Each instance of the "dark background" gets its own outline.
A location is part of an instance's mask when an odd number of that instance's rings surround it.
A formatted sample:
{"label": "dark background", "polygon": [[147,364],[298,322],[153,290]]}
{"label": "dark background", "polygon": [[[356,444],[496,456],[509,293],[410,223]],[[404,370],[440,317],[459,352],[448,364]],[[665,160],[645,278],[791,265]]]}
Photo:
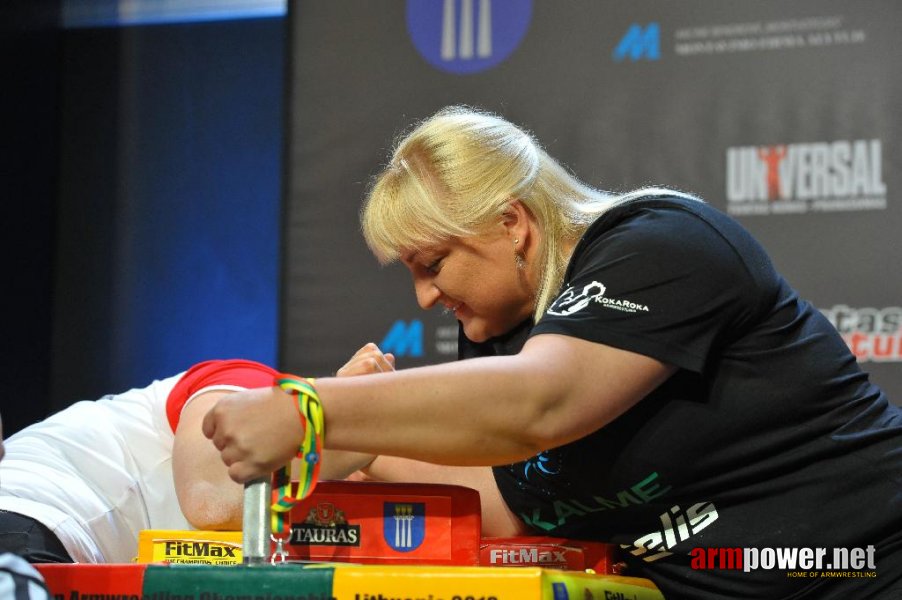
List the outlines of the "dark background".
{"label": "dark background", "polygon": [[[456,327],[451,317],[418,311],[403,268],[379,268],[359,237],[356,212],[370,178],[385,160],[392,141],[410,123],[449,103],[468,103],[494,110],[534,131],[549,150],[588,183],[614,191],[658,183],[696,192],[724,210],[727,148],[880,138],[887,207],[883,210],[736,217],[762,241],[791,282],[818,307],[887,308],[902,306],[899,181],[902,42],[896,32],[902,9],[894,0],[707,1],[629,3],[577,0],[565,3],[533,2],[524,39],[492,68],[457,74],[428,61],[415,46],[405,1],[293,1],[269,13],[149,20],[77,18],[73,6],[109,16],[113,0],[6,0],[0,4],[0,65],[2,69],[2,193],[4,270],[0,404],[6,435],[79,399],[91,399],[176,373],[201,360],[242,356],[315,376],[333,370],[360,345],[373,340],[398,354],[400,367],[453,358]],[[864,43],[688,56],[675,54],[676,32],[705,26],[833,15],[841,20],[841,30],[866,32]],[[659,55],[614,60],[615,50],[631,26],[660,26]],[[896,403],[902,403],[902,366],[899,359],[862,362]],[[508,12],[516,2],[494,0],[495,9]]]}
{"label": "dark background", "polygon": [[277,348],[279,245],[285,36],[284,17],[119,26],[91,25],[63,26],[63,2],[18,1],[2,3],[3,151],[4,255],[8,257],[2,336],[0,402],[6,435],[71,403],[145,385],[209,358],[246,357],[275,365]]}

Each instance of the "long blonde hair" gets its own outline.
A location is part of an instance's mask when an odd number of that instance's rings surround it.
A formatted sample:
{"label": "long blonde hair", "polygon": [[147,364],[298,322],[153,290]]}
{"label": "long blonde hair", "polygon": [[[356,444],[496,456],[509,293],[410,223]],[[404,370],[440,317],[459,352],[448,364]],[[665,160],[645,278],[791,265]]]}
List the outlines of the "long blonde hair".
{"label": "long blonde hair", "polygon": [[362,230],[368,246],[383,264],[397,260],[401,250],[433,245],[452,238],[478,235],[499,222],[510,200],[519,199],[533,214],[542,233],[538,250],[539,286],[535,293],[534,318],[537,322],[562,285],[571,247],[598,216],[622,199],[582,183],[546,153],[532,135],[496,115],[467,107],[454,106],[443,109],[421,122],[397,143],[389,163],[374,180],[361,211]]}

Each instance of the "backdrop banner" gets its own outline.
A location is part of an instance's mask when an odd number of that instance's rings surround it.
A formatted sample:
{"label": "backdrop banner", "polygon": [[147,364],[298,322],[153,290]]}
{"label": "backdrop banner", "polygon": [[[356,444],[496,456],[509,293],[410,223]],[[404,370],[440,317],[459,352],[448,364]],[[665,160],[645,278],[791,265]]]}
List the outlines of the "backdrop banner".
{"label": "backdrop banner", "polygon": [[452,316],[419,310],[404,266],[379,267],[359,233],[358,211],[372,176],[386,163],[392,142],[414,122],[449,104],[464,104],[492,110],[532,131],[549,151],[585,181],[602,189],[624,191],[654,183],[693,192],[739,220],[761,241],[791,284],[834,322],[861,363],[897,404],[902,404],[902,245],[898,241],[902,222],[900,128],[902,40],[898,34],[902,5],[895,0],[798,0],[794,2],[726,0],[649,1],[639,4],[597,0],[540,3],[529,0],[421,0],[368,2],[335,0],[289,2],[290,59],[281,356],[281,367],[313,376],[332,373],[369,340],[398,355],[399,369],[455,359],[457,327]]}

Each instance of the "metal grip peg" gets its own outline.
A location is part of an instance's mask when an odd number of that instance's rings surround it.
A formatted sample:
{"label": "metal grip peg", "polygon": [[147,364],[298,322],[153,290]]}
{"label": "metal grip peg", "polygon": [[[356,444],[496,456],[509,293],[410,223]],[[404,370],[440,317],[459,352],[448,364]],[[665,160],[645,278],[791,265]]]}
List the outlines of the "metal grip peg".
{"label": "metal grip peg", "polygon": [[244,489],[243,518],[242,526],[243,532],[242,544],[243,548],[243,565],[254,566],[267,564],[270,554],[271,528],[271,517],[270,508],[272,484],[270,478],[262,478],[246,482]]}

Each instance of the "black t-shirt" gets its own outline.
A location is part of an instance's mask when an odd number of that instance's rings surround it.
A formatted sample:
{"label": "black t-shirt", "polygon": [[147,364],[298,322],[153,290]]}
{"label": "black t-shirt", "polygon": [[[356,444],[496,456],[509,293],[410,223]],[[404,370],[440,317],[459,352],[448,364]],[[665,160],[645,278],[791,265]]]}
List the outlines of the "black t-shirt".
{"label": "black t-shirt", "polygon": [[[561,293],[535,327],[525,323],[504,337],[476,345],[460,335],[460,357],[518,353],[527,337],[549,333],[568,335],[646,355],[678,367],[676,374],[619,418],[586,437],[516,464],[494,468],[496,482],[508,506],[537,534],[620,543],[634,575],[652,578],[668,598],[825,598],[852,590],[855,598],[882,598],[902,574],[902,414],[867,377],[831,324],[784,282],[759,244],[735,221],[705,203],[673,195],[637,199],[608,211],[590,227],[574,251]],[[801,567],[741,570],[720,568],[719,557],[744,548],[758,549],[763,563],[779,548],[826,548],[831,563],[833,548],[876,547],[876,579],[800,578]],[[693,549],[731,549],[715,556],[711,569],[692,569]]]}

